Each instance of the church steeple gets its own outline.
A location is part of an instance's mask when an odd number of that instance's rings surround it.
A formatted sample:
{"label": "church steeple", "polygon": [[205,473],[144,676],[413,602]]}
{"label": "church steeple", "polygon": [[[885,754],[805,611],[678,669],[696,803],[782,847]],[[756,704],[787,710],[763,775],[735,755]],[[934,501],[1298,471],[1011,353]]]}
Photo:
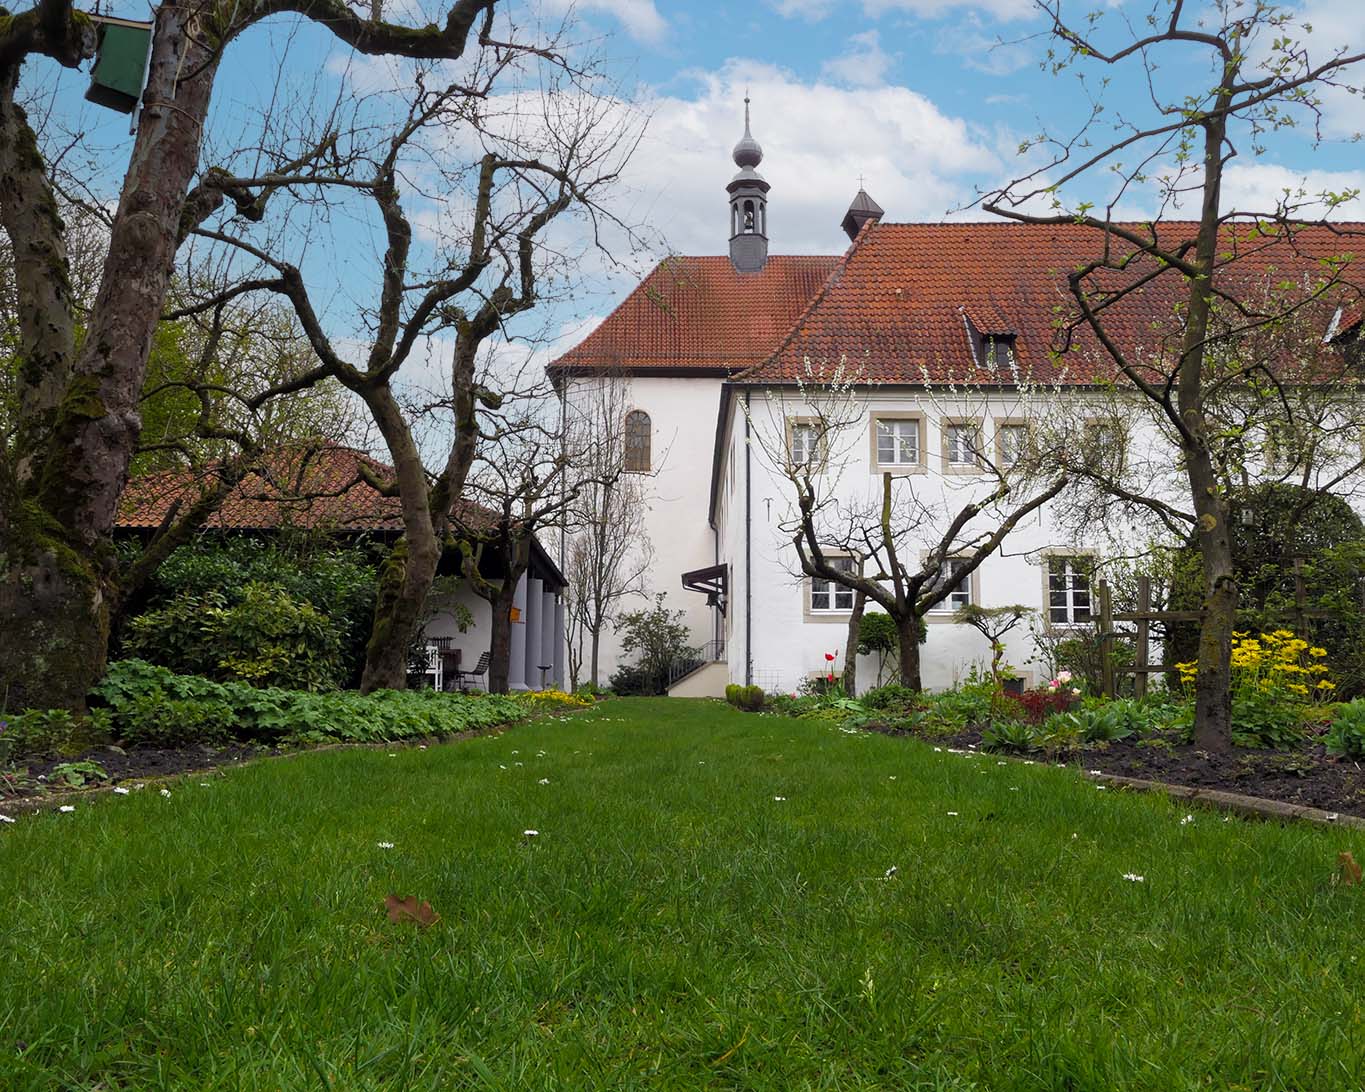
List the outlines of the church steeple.
{"label": "church steeple", "polygon": [[745,93],[745,134],[735,146],[732,155],[739,170],[727,186],[730,208],[730,258],[739,272],[757,272],[766,264],[768,246],[767,227],[767,195],[770,185],[754,169],[762,162],[762,148],[750,133],[749,96]]}

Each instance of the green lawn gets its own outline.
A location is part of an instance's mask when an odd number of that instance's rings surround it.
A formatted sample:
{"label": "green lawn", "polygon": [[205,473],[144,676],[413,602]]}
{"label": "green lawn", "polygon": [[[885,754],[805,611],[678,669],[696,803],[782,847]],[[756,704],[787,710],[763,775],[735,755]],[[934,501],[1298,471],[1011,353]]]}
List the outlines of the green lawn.
{"label": "green lawn", "polygon": [[[635,699],[428,751],[340,751],[270,762],[178,783],[169,799],[151,789],[0,827],[7,910],[0,952],[0,1089],[724,1089],[1348,1089],[1364,1080],[1365,890],[1331,885],[1337,852],[1349,848],[1365,862],[1365,837],[1353,831],[1226,821],[1154,798],[1100,790],[1068,771],[951,754],[909,741],[845,733],[824,723],[740,714],[716,703]],[[388,923],[378,908],[389,891],[428,898],[444,920],[426,933]]]}

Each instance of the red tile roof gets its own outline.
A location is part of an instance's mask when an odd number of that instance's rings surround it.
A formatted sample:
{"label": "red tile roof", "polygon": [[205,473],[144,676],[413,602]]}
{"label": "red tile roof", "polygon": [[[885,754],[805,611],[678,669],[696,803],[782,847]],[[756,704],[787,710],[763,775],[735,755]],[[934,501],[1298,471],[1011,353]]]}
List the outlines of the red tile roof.
{"label": "red tile roof", "polygon": [[[1097,231],[1080,225],[1039,226],[990,221],[986,223],[900,224],[875,223],[865,228],[806,311],[768,358],[736,377],[743,382],[784,382],[807,376],[807,361],[826,369],[844,358],[863,380],[892,383],[991,381],[994,376],[976,363],[964,320],[969,317],[980,333],[1015,332],[1018,363],[1023,375],[1037,382],[1088,382],[1107,369],[1098,352],[1075,352],[1058,363],[1050,358],[1059,318],[1075,310],[1065,281],[1068,272],[1097,254]],[[1229,227],[1223,248],[1224,276],[1248,285],[1323,276],[1322,259],[1365,251],[1365,224],[1348,224],[1300,230],[1292,242],[1255,235],[1250,224]],[[1121,345],[1154,344],[1154,330],[1177,304],[1181,278],[1165,274],[1151,287],[1131,295],[1107,315],[1107,323]],[[1166,238],[1185,238],[1193,224],[1164,224]],[[1075,349],[1095,348],[1087,333],[1076,337]],[[1149,258],[1131,274],[1104,274],[1113,279],[1153,268]]]}
{"label": "red tile roof", "polygon": [[[271,457],[267,472],[248,474],[205,525],[209,528],[237,530],[270,530],[287,526],[343,532],[402,530],[399,499],[384,496],[360,478],[360,467],[369,467],[382,481],[392,477],[391,468],[359,450],[333,445],[316,450],[285,452]],[[152,529],[160,526],[176,500],[189,503],[211,482],[212,468],[200,477],[184,471],[165,471],[131,479],[122,494],[116,526],[126,529]],[[493,517],[491,511],[467,501],[459,503],[457,519],[471,526],[486,526]]]}
{"label": "red tile roof", "polygon": [[550,364],[551,374],[596,369],[622,369],[631,373],[700,369],[724,374],[753,365],[770,354],[842,259],[838,256],[772,256],[760,273],[737,273],[728,256],[674,257],[661,262],[601,324],[578,345]]}

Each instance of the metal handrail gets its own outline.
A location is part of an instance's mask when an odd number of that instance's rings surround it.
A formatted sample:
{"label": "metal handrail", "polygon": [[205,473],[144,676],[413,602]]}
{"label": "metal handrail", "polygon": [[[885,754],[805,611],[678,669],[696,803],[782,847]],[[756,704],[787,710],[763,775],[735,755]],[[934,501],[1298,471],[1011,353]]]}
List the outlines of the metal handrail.
{"label": "metal handrail", "polygon": [[667,686],[671,686],[681,678],[707,664],[725,660],[725,640],[716,638],[694,650],[694,655],[684,656],[675,658],[670,665],[667,675]]}

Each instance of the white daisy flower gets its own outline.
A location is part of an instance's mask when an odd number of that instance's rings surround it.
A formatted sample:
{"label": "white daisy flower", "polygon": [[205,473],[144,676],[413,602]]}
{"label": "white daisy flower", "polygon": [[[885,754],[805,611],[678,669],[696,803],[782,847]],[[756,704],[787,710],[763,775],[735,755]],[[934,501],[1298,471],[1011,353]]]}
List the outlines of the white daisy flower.
{"label": "white daisy flower", "polygon": [[1129,872],[1123,874],[1123,878],[1128,881],[1136,883],[1140,883],[1145,882],[1145,877],[1141,875]]}
{"label": "white daisy flower", "polygon": [[1194,816],[1191,814],[1186,814],[1180,821],[1180,826],[1188,825],[1194,821]]}
{"label": "white daisy flower", "polygon": [[1004,760],[998,760],[997,763],[998,766],[1004,766],[1008,763]]}
{"label": "white daisy flower", "polygon": [[774,796],[773,799],[776,802],[785,802],[786,799],[785,796],[779,796]]}
{"label": "white daisy flower", "polygon": [[547,778],[543,778],[538,781],[538,784],[543,785],[549,785],[551,780]]}
{"label": "white daisy flower", "polygon": [[888,779],[893,781],[897,779],[896,775],[889,775]]}
{"label": "white daisy flower", "polygon": [[960,814],[956,811],[947,811],[947,815],[951,817],[955,817]]}
{"label": "white daisy flower", "polygon": [[160,789],[160,795],[164,798],[168,798],[172,795],[170,790],[165,788]]}
{"label": "white daisy flower", "polygon": [[523,838],[533,838],[539,836],[539,831],[535,829],[527,829],[523,831]]}
{"label": "white daisy flower", "polygon": [[942,748],[937,746],[933,748],[934,752],[938,753],[942,753]]}
{"label": "white daisy flower", "polygon": [[884,878],[889,879],[895,877],[898,873],[898,867],[894,865],[885,870]]}
{"label": "white daisy flower", "polygon": [[130,789],[123,787],[116,787],[112,790],[114,794],[121,795],[126,795],[130,794]]}
{"label": "white daisy flower", "polygon": [[72,813],[77,809],[72,805],[63,805],[58,808],[59,813]]}
{"label": "white daisy flower", "polygon": [[1087,774],[1094,776],[1101,775],[1102,771],[1098,769],[1087,770]]}
{"label": "white daisy flower", "polygon": [[17,821],[13,818],[4,814],[0,814],[0,822],[12,824]]}
{"label": "white daisy flower", "polygon": [[387,850],[395,847],[394,843],[385,841],[381,841],[377,843],[378,848]]}

